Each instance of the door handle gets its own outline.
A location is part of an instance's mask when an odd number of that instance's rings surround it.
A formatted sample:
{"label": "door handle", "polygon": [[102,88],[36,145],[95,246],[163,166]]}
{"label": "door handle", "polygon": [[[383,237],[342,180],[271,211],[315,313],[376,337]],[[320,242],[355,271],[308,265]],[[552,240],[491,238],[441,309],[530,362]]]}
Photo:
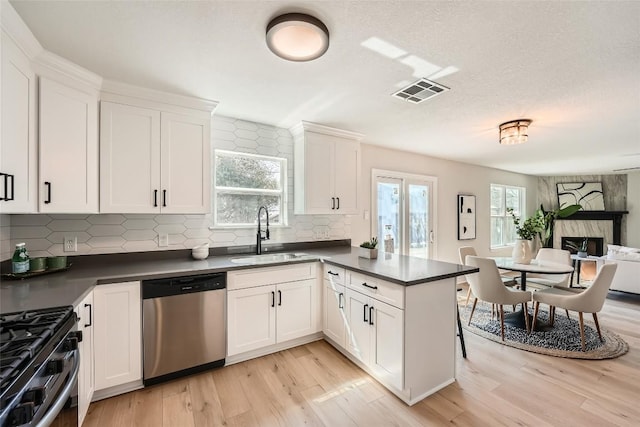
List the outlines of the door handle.
{"label": "door handle", "polygon": [[271,291],[272,300],[271,307],[275,307],[275,292],[273,291]]}
{"label": "door handle", "polygon": [[327,273],[333,276],[339,276],[339,273],[335,273],[331,271],[328,271]]}
{"label": "door handle", "polygon": [[281,306],[282,304],[282,295],[281,290],[278,290],[278,306]]}
{"label": "door handle", "polygon": [[335,197],[330,198],[332,199],[332,208],[330,209],[335,210]]}
{"label": "door handle", "polygon": [[343,300],[342,300],[344,295],[343,293],[339,293],[339,309],[344,309]]}
{"label": "door handle", "polygon": [[336,209],[339,210],[340,208],[340,198],[338,197],[336,198],[337,202],[337,206]]}
{"label": "door handle", "polygon": [[84,304],[84,307],[87,308],[88,306],[89,310],[89,323],[84,325],[84,327],[88,327],[92,326],[92,305],[90,304]]}
{"label": "door handle", "polygon": [[367,314],[367,310],[368,304],[365,304],[363,307],[363,321],[366,323],[368,323]]}
{"label": "door handle", "polygon": [[434,233],[432,229],[429,233],[429,239],[430,243],[434,243]]}
{"label": "door handle", "polygon": [[46,181],[44,182],[46,189],[47,187],[47,195],[45,200],[44,203],[47,204],[51,203],[51,182],[46,182]]}
{"label": "door handle", "polygon": [[158,191],[156,188],[154,191],[154,205],[152,206],[157,207],[158,207],[157,200]]}
{"label": "door handle", "polygon": [[373,312],[374,308],[372,305],[369,309],[369,325],[374,325],[373,320]]}
{"label": "door handle", "polygon": [[[10,198],[7,198],[5,199],[9,201],[14,200],[15,193],[14,195],[15,186],[14,185],[15,176],[16,175],[10,174],[7,176],[10,177],[11,181],[11,185],[10,187],[11,191],[11,195]],[[5,191],[6,192],[6,189],[5,187]],[[5,193],[5,195],[7,194]]]}
{"label": "door handle", "polygon": [[164,207],[168,206],[166,204],[166,196],[167,190],[165,189],[163,189],[163,201],[162,206]]}

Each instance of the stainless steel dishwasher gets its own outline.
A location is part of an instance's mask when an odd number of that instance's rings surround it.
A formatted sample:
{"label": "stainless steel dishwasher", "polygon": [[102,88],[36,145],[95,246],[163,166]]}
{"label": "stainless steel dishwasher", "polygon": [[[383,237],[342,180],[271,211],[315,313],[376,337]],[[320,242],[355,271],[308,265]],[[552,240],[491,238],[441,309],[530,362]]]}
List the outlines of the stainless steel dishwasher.
{"label": "stainless steel dishwasher", "polygon": [[142,281],[143,316],[143,383],[149,385],[203,370],[224,365],[226,352],[226,315],[225,311],[226,281],[226,273],[212,274]]}

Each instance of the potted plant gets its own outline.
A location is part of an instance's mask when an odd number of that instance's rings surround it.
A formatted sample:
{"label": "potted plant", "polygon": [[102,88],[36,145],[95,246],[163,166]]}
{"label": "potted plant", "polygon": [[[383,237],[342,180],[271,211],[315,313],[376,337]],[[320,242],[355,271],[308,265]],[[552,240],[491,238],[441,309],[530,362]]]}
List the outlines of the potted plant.
{"label": "potted plant", "polygon": [[588,238],[585,237],[580,243],[579,245],[572,241],[568,241],[564,244],[568,247],[577,251],[577,253],[578,257],[585,258],[588,256]]}
{"label": "potted plant", "polygon": [[378,250],[376,247],[378,243],[378,239],[375,237],[370,237],[372,238],[368,241],[363,242],[360,246],[359,253],[359,257],[371,259],[376,259],[378,254]]}
{"label": "potted plant", "polygon": [[512,255],[515,262],[521,264],[530,264],[532,257],[532,253],[531,242],[537,234],[543,231],[545,226],[544,217],[541,211],[536,211],[533,216],[526,219],[521,223],[520,219],[510,207],[507,211],[513,218],[516,232],[519,238],[515,243]]}
{"label": "potted plant", "polygon": [[543,216],[544,222],[544,230],[538,233],[543,247],[549,248],[553,247],[553,240],[552,242],[554,223],[557,218],[565,218],[571,216],[582,208],[582,206],[578,204],[563,206],[559,208],[551,211],[545,211],[541,204],[538,212]]}

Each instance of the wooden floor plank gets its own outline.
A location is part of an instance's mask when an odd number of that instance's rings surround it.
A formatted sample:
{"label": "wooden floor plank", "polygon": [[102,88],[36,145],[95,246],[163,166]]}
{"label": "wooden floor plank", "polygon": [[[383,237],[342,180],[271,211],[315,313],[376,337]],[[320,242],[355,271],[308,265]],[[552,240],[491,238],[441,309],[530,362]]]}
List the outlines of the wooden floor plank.
{"label": "wooden floor plank", "polygon": [[163,424],[163,391],[161,385],[157,385],[134,392],[133,398],[134,404],[134,425],[137,427],[155,427]]}
{"label": "wooden floor plank", "polygon": [[195,426],[205,426],[209,427],[225,425],[226,421],[222,408],[217,389],[214,383],[212,375],[206,375],[196,375],[189,378],[189,389]]}
{"label": "wooden floor plank", "polygon": [[163,409],[162,413],[163,417],[163,427],[173,427],[177,426],[184,427],[191,427],[195,426],[194,416],[190,397],[190,393],[187,385],[182,384],[179,388],[184,388],[184,392],[175,393],[173,388],[167,396],[163,398]]}

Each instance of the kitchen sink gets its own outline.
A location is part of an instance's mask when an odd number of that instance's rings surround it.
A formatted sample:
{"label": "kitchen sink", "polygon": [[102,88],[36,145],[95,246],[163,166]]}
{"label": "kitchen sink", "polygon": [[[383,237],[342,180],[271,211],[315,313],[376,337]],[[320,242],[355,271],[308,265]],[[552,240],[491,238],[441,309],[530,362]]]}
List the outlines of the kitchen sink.
{"label": "kitchen sink", "polygon": [[242,257],[236,258],[232,258],[230,261],[237,264],[245,264],[249,265],[254,264],[264,264],[273,263],[296,260],[309,259],[315,258],[313,257],[315,256],[304,253],[275,253],[271,254],[266,254]]}

